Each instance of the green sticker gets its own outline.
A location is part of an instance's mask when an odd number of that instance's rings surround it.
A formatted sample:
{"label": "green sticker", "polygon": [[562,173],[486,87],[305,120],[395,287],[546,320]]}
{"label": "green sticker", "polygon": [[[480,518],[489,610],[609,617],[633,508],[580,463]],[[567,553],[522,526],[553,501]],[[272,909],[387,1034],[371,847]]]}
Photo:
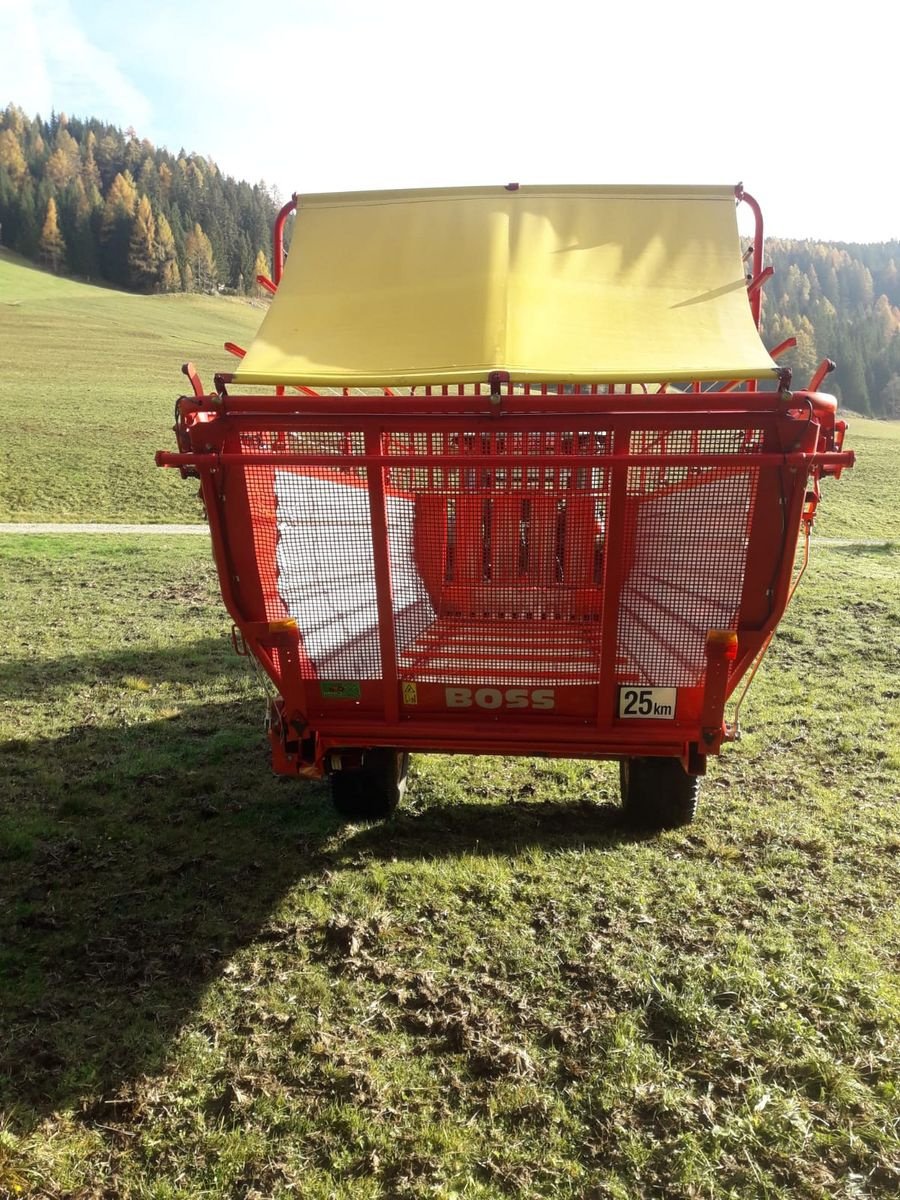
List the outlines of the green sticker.
{"label": "green sticker", "polygon": [[320,684],[320,691],[324,699],[335,700],[359,700],[361,693],[360,683],[355,681],[329,680],[322,680]]}

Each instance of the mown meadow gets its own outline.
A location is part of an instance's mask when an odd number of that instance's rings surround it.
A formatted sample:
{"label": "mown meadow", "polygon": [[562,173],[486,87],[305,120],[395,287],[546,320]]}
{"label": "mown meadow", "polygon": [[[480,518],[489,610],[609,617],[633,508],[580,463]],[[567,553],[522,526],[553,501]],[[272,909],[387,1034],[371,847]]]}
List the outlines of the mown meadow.
{"label": "mown meadow", "polygon": [[[384,826],[339,825],[324,785],[277,779],[269,770],[262,684],[233,650],[204,538],[0,534],[0,1012],[0,1196],[88,1198],[495,1198],[879,1198],[900,1191],[900,537],[896,472],[900,426],[855,421],[850,431],[860,465],[826,490],[810,568],[742,711],[743,737],[712,766],[694,826],[648,838],[620,825],[614,764],[417,755],[403,808]],[[27,270],[32,316],[0,306],[0,335],[20,320],[17,361],[0,384],[5,440],[4,520],[199,520],[191,485],[152,467],[152,451],[167,444],[180,361],[199,357],[206,376],[225,364],[215,345],[247,336],[260,310],[225,301],[60,293],[77,287],[0,259],[6,278]],[[120,305],[121,335],[108,326]]]}

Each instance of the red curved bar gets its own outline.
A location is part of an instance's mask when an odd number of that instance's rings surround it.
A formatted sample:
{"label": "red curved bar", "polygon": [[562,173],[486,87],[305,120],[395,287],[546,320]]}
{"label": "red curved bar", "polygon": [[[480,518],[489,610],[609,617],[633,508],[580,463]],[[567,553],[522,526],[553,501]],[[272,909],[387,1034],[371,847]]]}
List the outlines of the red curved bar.
{"label": "red curved bar", "polygon": [[298,199],[295,193],[289,202],[285,204],[279,212],[276,219],[273,234],[273,276],[276,287],[280,282],[283,274],[284,252],[284,226],[289,215],[297,209]]}

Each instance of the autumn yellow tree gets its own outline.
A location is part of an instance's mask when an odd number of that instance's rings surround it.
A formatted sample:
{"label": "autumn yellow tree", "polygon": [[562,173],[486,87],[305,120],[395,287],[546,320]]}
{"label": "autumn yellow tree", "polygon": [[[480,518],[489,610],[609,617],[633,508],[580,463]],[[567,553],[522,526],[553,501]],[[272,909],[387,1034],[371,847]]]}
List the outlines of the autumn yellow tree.
{"label": "autumn yellow tree", "polygon": [[157,224],[147,195],[142,195],[138,202],[132,226],[128,252],[128,274],[131,285],[141,291],[153,291],[159,284],[159,267],[157,237]]}
{"label": "autumn yellow tree", "polygon": [[56,201],[52,196],[48,201],[47,210],[40,237],[38,251],[40,261],[51,268],[55,273],[60,270],[65,260],[66,254],[66,246],[58,224],[58,215]]}
{"label": "autumn yellow tree", "polygon": [[137,191],[133,177],[126,171],[115,176],[107,194],[102,214],[100,237],[104,272],[109,279],[120,284],[127,284],[129,275],[128,256],[134,218],[138,203]]}
{"label": "autumn yellow tree", "polygon": [[60,190],[77,177],[81,169],[81,159],[78,144],[62,124],[57,131],[54,149],[46,163],[45,174],[54,186]]}
{"label": "autumn yellow tree", "polygon": [[20,182],[27,173],[27,163],[20,143],[15,133],[11,129],[0,131],[0,167],[5,167],[12,181],[16,183]]}
{"label": "autumn yellow tree", "polygon": [[199,224],[195,223],[185,240],[185,290],[207,292],[214,290],[217,280],[217,271],[211,243]]}
{"label": "autumn yellow tree", "polygon": [[[270,268],[266,257],[262,250],[257,253],[254,271],[254,283],[261,275],[270,279]],[[257,284],[256,291],[259,296],[268,296],[270,293],[260,285]]]}
{"label": "autumn yellow tree", "polygon": [[159,289],[164,292],[180,291],[182,281],[177,259],[176,245],[170,224],[164,215],[160,214],[157,221],[157,252]]}

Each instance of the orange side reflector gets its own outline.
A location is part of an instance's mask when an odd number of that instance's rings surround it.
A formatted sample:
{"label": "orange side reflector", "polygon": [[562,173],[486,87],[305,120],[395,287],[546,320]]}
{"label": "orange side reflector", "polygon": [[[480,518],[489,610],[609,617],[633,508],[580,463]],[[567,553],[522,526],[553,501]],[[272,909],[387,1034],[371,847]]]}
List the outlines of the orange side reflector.
{"label": "orange side reflector", "polygon": [[732,660],[736,658],[738,646],[738,636],[735,631],[724,629],[712,629],[708,631],[706,642],[709,649],[715,649],[722,653],[725,658]]}
{"label": "orange side reflector", "polygon": [[268,622],[267,626],[269,633],[294,633],[298,632],[297,622],[292,618],[286,618]]}

